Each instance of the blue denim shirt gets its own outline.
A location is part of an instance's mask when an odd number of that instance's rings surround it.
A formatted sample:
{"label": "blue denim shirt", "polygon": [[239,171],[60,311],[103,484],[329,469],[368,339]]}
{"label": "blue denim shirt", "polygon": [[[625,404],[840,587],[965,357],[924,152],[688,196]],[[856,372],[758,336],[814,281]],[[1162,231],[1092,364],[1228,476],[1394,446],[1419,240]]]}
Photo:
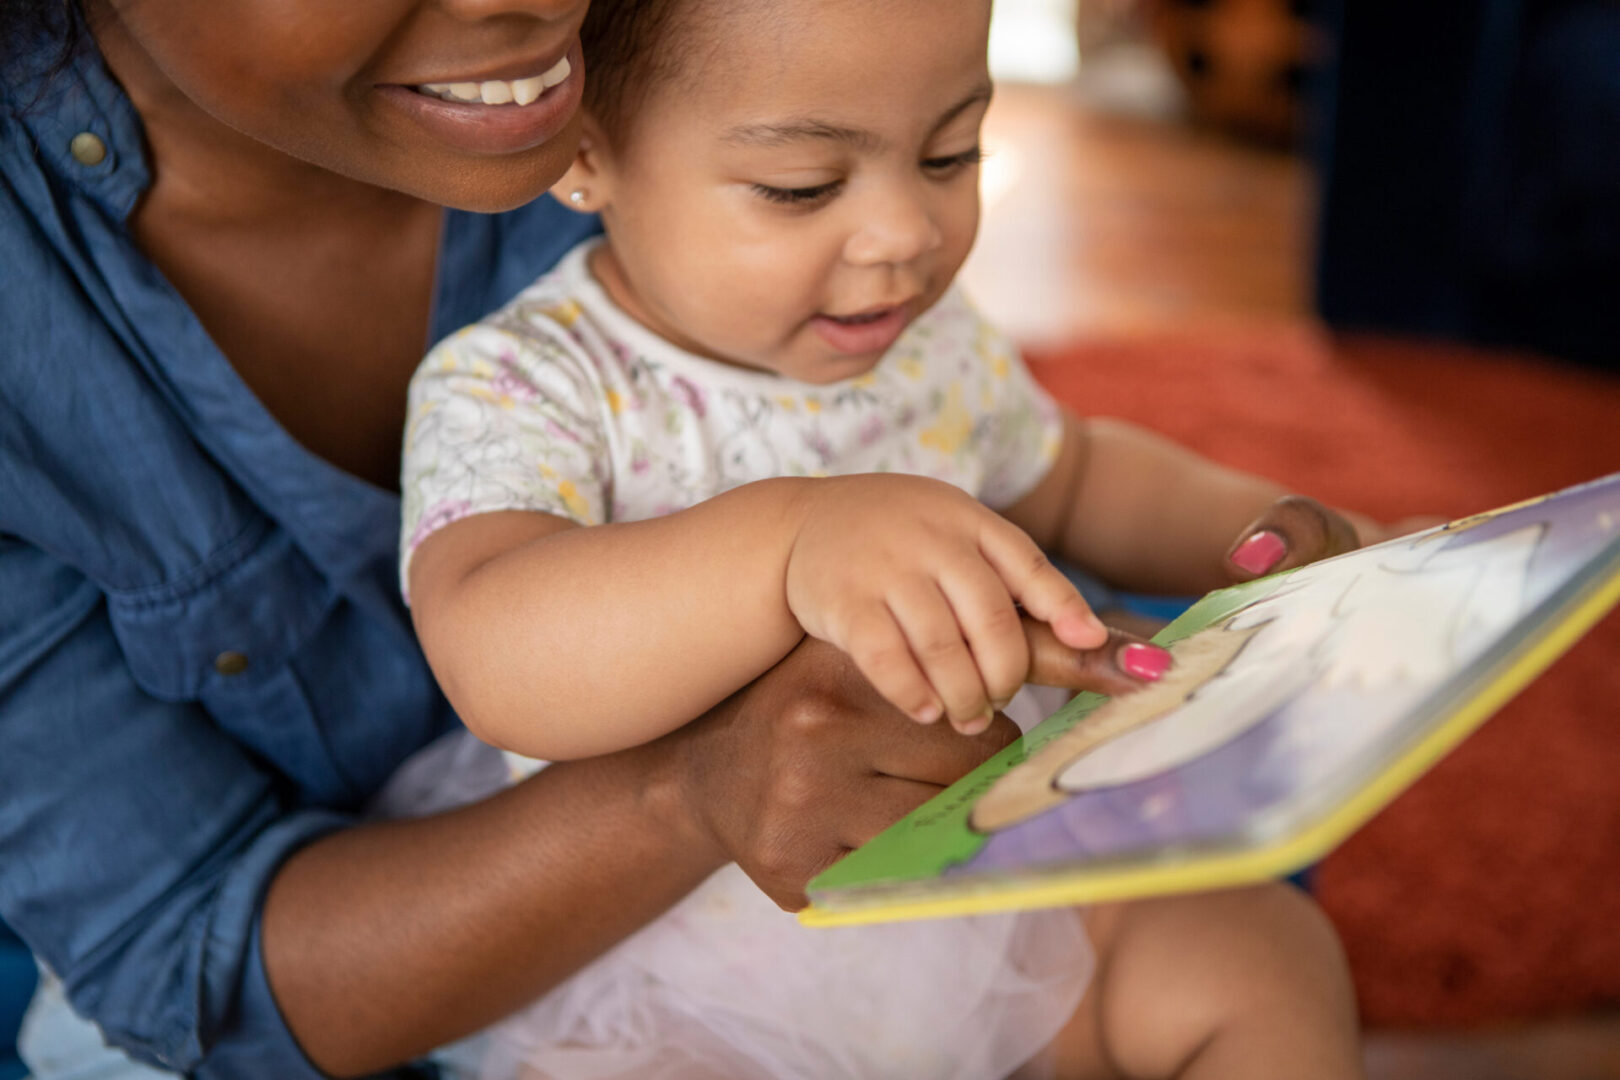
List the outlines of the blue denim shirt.
{"label": "blue denim shirt", "polygon": [[[267,882],[291,850],[343,824],[403,758],[456,723],[419,653],[395,583],[398,499],[306,452],[261,408],[180,297],[133,244],[125,222],[150,181],[139,115],[93,54],[46,83],[26,73],[39,64],[8,65],[0,95],[0,914],[63,981],[73,1006],[137,1059],[199,1076],[317,1076],[279,1018],[258,951],[258,917]],[[500,305],[596,226],[544,199],[503,216],[446,213],[432,322],[436,338]],[[69,150],[79,133],[93,133],[107,148],[100,163],[82,164]]]}

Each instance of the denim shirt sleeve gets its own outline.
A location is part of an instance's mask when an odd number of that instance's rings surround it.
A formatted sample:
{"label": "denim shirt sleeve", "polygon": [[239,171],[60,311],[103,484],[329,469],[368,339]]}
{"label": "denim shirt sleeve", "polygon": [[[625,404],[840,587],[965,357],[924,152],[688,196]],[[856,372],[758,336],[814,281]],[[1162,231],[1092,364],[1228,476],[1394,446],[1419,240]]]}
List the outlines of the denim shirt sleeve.
{"label": "denim shirt sleeve", "polygon": [[[149,1064],[202,1076],[238,1074],[244,1060],[254,1075],[317,1076],[275,1013],[256,946],[256,923],[263,883],[293,848],[342,823],[342,817],[322,811],[285,812],[273,777],[195,706],[158,700],[134,685],[111,632],[105,598],[94,584],[18,539],[0,541],[0,774],[0,862],[0,909],[52,971],[58,973],[76,1010],[95,1019],[109,1041]],[[211,1044],[229,1052],[209,1056]]]}

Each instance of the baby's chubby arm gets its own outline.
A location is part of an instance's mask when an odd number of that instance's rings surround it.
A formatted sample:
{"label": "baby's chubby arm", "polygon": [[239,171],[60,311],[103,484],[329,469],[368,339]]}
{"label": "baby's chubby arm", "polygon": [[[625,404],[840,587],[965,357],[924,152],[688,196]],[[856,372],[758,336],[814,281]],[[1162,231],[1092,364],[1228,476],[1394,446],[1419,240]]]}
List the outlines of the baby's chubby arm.
{"label": "baby's chubby arm", "polygon": [[1346,551],[1396,534],[1366,517],[1339,512],[1295,495],[1273,481],[1218,464],[1151,431],[1114,419],[1083,419],[1066,412],[1062,446],[1056,463],[1039,486],[1005,514],[1049,550],[1089,568],[1121,588],[1168,594],[1195,594]]}
{"label": "baby's chubby arm", "polygon": [[1075,649],[1102,646],[1107,634],[1072,587],[1023,532],[960,491],[939,481],[893,475],[757,481],[664,518],[583,528],[550,514],[516,511],[479,514],[451,523],[425,539],[412,559],[410,586],[417,629],[436,674],[469,729],[493,744],[538,758],[559,760],[603,753],[648,741],[699,715],[774,665],[807,633],[841,647],[887,699],[924,723],[945,716],[964,731],[979,732],[1022,682],[1030,663],[1017,605]]}

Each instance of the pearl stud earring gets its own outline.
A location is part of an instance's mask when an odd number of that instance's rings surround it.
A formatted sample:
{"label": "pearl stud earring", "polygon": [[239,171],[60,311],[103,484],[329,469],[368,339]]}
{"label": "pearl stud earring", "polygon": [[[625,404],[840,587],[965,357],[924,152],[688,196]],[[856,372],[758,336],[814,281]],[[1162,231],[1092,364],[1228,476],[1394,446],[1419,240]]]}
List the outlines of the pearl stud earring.
{"label": "pearl stud earring", "polygon": [[570,203],[577,207],[583,206],[586,198],[586,192],[582,189],[574,189],[569,194],[568,198]]}

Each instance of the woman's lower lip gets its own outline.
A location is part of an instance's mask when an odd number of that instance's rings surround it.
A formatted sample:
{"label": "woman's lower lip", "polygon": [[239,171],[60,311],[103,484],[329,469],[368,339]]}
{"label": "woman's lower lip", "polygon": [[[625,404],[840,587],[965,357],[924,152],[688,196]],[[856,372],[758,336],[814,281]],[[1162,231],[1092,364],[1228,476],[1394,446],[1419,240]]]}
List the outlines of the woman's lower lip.
{"label": "woman's lower lip", "polygon": [[903,305],[889,310],[877,319],[856,324],[844,323],[824,315],[813,316],[811,320],[812,326],[825,342],[839,352],[854,355],[883,352],[893,345],[908,324],[907,308]]}
{"label": "woman's lower lip", "polygon": [[579,107],[583,78],[583,68],[576,45],[569,55],[573,70],[565,81],[548,89],[530,105],[489,105],[448,102],[396,84],[376,87],[385,100],[440,142],[460,151],[482,154],[509,154],[531,149],[552,139],[566,127]]}

